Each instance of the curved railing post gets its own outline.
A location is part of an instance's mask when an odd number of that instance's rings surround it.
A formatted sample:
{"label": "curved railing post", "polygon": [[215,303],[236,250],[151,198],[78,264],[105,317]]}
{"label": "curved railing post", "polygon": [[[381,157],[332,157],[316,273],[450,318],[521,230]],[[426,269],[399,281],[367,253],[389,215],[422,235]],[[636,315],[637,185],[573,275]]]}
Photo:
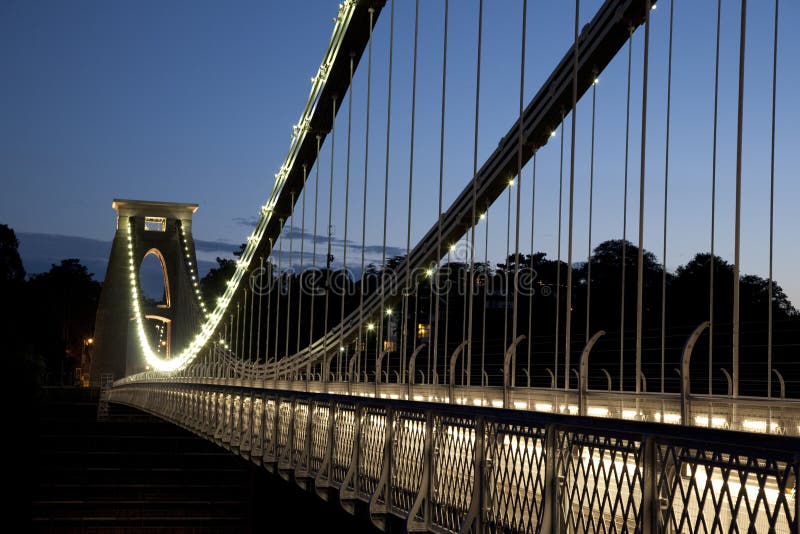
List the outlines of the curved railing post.
{"label": "curved railing post", "polygon": [[407,390],[408,394],[408,399],[411,399],[412,391],[415,381],[415,364],[417,356],[428,344],[424,343],[415,348],[409,360],[409,369]]}
{"label": "curved railing post", "polygon": [[549,368],[544,369],[547,371],[549,375],[551,380],[551,384],[550,389],[555,389],[555,377],[553,371]]}
{"label": "curved railing post", "polygon": [[592,349],[600,337],[604,336],[606,332],[604,330],[600,330],[591,337],[582,351],[579,362],[578,383],[579,415],[586,415],[586,395],[588,388],[588,367],[589,357]]}
{"label": "curved railing post", "polygon": [[[358,375],[355,371],[355,367],[356,359],[360,353],[356,352],[353,356],[351,356],[348,362],[347,369],[347,380],[348,394],[352,394],[352,385],[354,381],[358,383]],[[355,381],[353,377],[355,373]]]}
{"label": "curved railing post", "polygon": [[330,368],[331,362],[335,354],[328,355],[323,355],[323,381],[327,387],[324,388],[327,392],[328,390],[327,384],[330,382],[330,375],[331,373]]}
{"label": "curved railing post", "polygon": [[510,391],[514,384],[515,368],[512,368],[517,345],[527,337],[525,335],[521,335],[514,339],[505,354],[503,369],[504,394],[503,403],[504,408],[509,408],[510,404]]}
{"label": "curved railing post", "polygon": [[733,383],[731,374],[730,373],[726,368],[722,367],[720,369],[724,375],[726,379],[728,385],[727,392],[727,396],[730,397],[732,396],[733,387]]}
{"label": "curved railing post", "polygon": [[450,360],[449,369],[448,396],[449,394],[450,404],[455,402],[454,390],[455,384],[455,367],[459,356],[464,349],[467,345],[469,341],[463,341],[455,350],[452,355]]}
{"label": "curved railing post", "polygon": [[777,370],[773,368],[772,371],[776,376],[779,382],[780,388],[780,399],[784,399],[785,397],[785,383],[784,379],[781,374]]}
{"label": "curved railing post", "polygon": [[611,392],[612,386],[612,379],[610,373],[605,368],[601,368],[601,370],[604,374],[606,376],[607,382],[607,391]]}
{"label": "curved railing post", "polygon": [[382,377],[382,362],[385,355],[387,355],[387,351],[381,351],[378,356],[376,360],[376,367],[375,376],[376,388]]}
{"label": "curved railing post", "polygon": [[682,350],[680,376],[681,374],[681,420],[683,424],[687,423],[689,415],[690,377],[690,364],[692,352],[697,340],[704,330],[709,327],[709,321],[705,321],[696,327],[687,339]]}

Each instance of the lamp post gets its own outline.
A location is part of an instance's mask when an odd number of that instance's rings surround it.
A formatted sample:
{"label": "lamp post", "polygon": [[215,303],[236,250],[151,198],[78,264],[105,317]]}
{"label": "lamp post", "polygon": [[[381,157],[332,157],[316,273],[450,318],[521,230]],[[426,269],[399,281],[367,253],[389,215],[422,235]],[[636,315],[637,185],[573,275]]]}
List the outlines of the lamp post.
{"label": "lamp post", "polygon": [[80,367],[80,371],[77,377],[83,387],[88,387],[88,380],[84,378],[86,375],[85,369],[88,369],[90,365],[91,355],[88,349],[92,346],[94,341],[92,337],[83,339]]}

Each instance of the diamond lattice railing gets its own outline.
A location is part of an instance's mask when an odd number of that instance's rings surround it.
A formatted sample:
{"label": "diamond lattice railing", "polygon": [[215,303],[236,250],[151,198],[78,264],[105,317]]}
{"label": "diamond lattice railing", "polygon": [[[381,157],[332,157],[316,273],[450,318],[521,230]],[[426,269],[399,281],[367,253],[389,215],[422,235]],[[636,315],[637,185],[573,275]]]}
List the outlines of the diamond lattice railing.
{"label": "diamond lattice railing", "polygon": [[338,488],[344,481],[353,456],[355,433],[355,425],[356,409],[354,405],[350,404],[338,404],[336,410],[335,419],[333,451],[332,462],[333,482]]}
{"label": "diamond lattice railing", "polygon": [[359,491],[365,498],[373,494],[376,489],[381,474],[386,432],[387,417],[386,410],[370,409],[363,416],[361,427],[361,443],[360,476]]}
{"label": "diamond lattice railing", "polygon": [[330,403],[318,401],[315,406],[312,418],[312,426],[310,458],[310,469],[312,473],[319,473],[325,458],[326,450],[327,452],[329,434],[328,429],[330,413]]}
{"label": "diamond lattice railing", "polygon": [[715,447],[707,449],[664,444],[657,447],[660,468],[658,480],[659,495],[663,503],[662,522],[674,531],[698,533],[729,532],[741,533],[760,532],[788,533],[797,531],[797,519],[795,505],[795,482],[797,478],[797,467],[791,455],[767,455],[765,451],[753,450],[745,454],[723,451]]}
{"label": "diamond lattice railing", "polygon": [[424,413],[403,410],[395,412],[395,441],[392,452],[392,504],[394,508],[402,513],[406,514],[410,511],[415,498],[419,490],[422,475],[425,434],[426,433]]}
{"label": "diamond lattice railing", "polygon": [[558,446],[557,471],[563,479],[559,481],[561,488],[560,498],[562,519],[567,528],[579,532],[634,532],[639,519],[642,499],[641,442],[628,437],[577,431],[560,432],[557,440]]}
{"label": "diamond lattice railing", "polygon": [[537,532],[541,524],[544,502],[546,429],[542,428],[502,423],[493,426],[487,445],[491,464],[488,475],[489,521],[502,531],[525,532]]}
{"label": "diamond lattice railing", "polygon": [[448,531],[457,532],[468,512],[472,497],[474,482],[475,442],[475,420],[470,418],[448,418],[438,420],[435,444],[432,507],[433,523]]}

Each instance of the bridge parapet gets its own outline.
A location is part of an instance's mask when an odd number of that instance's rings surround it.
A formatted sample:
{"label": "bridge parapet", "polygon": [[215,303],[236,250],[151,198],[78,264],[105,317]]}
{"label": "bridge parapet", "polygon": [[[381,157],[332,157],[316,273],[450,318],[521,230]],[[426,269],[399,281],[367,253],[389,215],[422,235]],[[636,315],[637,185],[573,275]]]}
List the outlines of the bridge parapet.
{"label": "bridge parapet", "polygon": [[737,397],[653,392],[643,393],[591,390],[584,391],[584,403],[579,402],[579,391],[554,388],[519,388],[451,386],[447,385],[389,383],[306,380],[278,380],[241,369],[221,369],[217,364],[205,365],[199,364],[176,373],[148,372],[130,376],[116,382],[117,386],[142,383],[168,383],[263,388],[287,391],[345,395],[366,398],[454,404],[466,407],[489,407],[568,415],[579,415],[603,418],[722,429],[764,434],[774,434],[800,437],[800,401],[796,399],[783,399],[741,396]]}
{"label": "bridge parapet", "polygon": [[109,392],[110,401],[134,406],[184,427],[300,484],[313,478],[318,494],[330,499],[336,491],[346,510],[367,506],[376,525],[384,526],[388,515],[404,520],[409,531],[449,532],[494,530],[508,532],[579,532],[602,531],[677,532],[703,530],[703,525],[718,524],[723,531],[790,533],[798,530],[798,507],[795,484],[800,470],[800,439],[765,434],[754,441],[753,434],[715,429],[494,408],[281,390],[219,383],[138,381],[118,385]]}

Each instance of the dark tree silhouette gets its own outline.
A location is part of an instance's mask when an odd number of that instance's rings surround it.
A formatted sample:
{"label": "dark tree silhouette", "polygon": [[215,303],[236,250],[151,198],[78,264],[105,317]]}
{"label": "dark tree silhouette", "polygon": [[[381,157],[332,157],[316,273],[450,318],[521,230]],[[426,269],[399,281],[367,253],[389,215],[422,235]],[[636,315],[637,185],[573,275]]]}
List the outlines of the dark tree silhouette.
{"label": "dark tree silhouette", "polygon": [[[217,267],[211,268],[207,274],[201,278],[200,282],[201,290],[205,300],[213,306],[219,297],[223,295],[227,286],[227,281],[234,275],[236,268],[236,260],[218,257],[216,259]],[[246,245],[242,243],[239,248],[232,253],[239,258],[244,252]]]}
{"label": "dark tree silhouette", "polygon": [[27,284],[25,304],[27,309],[27,317],[31,319],[31,328],[27,341],[35,348],[35,352],[43,356],[47,367],[49,381],[68,382],[73,367],[79,364],[85,341],[93,335],[95,317],[101,286],[77,259],[67,259],[54,266],[47,272],[32,276]]}

